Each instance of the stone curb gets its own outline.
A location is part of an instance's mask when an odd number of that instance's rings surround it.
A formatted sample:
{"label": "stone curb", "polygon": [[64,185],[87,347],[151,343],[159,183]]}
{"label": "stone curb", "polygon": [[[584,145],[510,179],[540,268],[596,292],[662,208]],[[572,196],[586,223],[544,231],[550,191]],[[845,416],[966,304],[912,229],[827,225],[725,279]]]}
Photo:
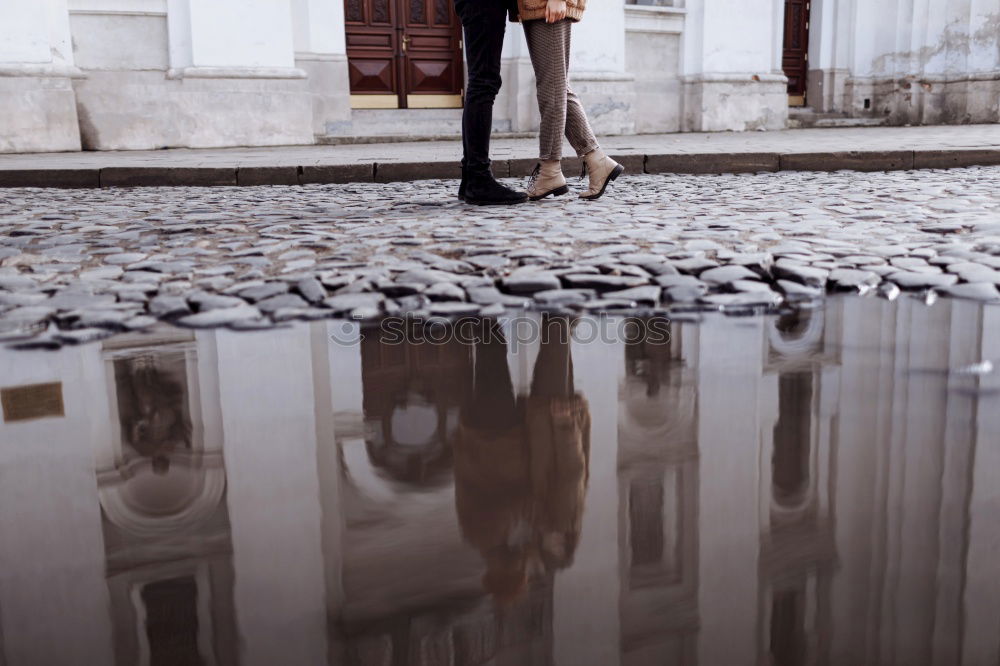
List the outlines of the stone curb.
{"label": "stone curb", "polygon": [[27,187],[70,188],[100,188],[100,173],[98,169],[39,169],[37,170],[0,170],[0,188]]}
{"label": "stone curb", "polygon": [[644,172],[652,174],[676,173],[695,174],[711,174],[732,173],[775,172],[780,169],[780,157],[778,153],[721,153],[717,154],[697,154],[647,155]]}
{"label": "stone curb", "polygon": [[174,167],[110,167],[100,169],[100,187],[141,187],[164,186],[234,186],[238,184],[237,168],[197,167],[180,168]]}
{"label": "stone curb", "polygon": [[301,167],[300,184],[341,184],[363,182],[373,182],[375,164],[353,164],[351,165],[311,165]]}
{"label": "stone curb", "polygon": [[[49,188],[88,188],[158,186],[241,186],[370,183],[384,183],[461,177],[457,161],[424,162],[286,166],[182,167],[160,166],[14,170],[0,168],[0,188],[26,187]],[[896,150],[795,153],[757,152],[687,154],[612,155],[626,167],[626,174],[708,174],[792,171],[822,171],[854,170],[862,172],[1000,165],[1000,149],[993,148],[946,150]],[[534,159],[510,159],[494,161],[494,171],[498,177],[524,177],[529,175],[538,161]],[[575,175],[581,170],[581,160],[575,156],[563,160],[564,173]]]}
{"label": "stone curb", "polygon": [[236,175],[238,185],[243,186],[270,185],[301,185],[300,174],[303,168],[295,166],[287,167],[238,167]]}
{"label": "stone curb", "polygon": [[974,166],[986,166],[1000,164],[1000,149],[957,149],[955,150],[918,150],[914,152],[914,168],[920,169],[951,168]]}
{"label": "stone curb", "polygon": [[452,162],[400,163],[375,163],[374,168],[374,181],[379,183],[400,182],[434,179],[455,179],[461,177],[461,167],[458,161]]}
{"label": "stone curb", "polygon": [[849,170],[865,172],[903,170],[913,170],[914,158],[914,151],[852,151],[848,152],[781,154],[780,159],[780,171],[826,171]]}

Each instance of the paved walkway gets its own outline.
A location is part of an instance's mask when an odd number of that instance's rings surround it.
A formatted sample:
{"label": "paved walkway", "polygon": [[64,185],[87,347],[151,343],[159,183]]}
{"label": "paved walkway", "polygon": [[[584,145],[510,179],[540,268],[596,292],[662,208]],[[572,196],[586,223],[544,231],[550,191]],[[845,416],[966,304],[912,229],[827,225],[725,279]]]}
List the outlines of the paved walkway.
{"label": "paved walkway", "polygon": [[[200,185],[279,185],[319,183],[386,182],[457,177],[460,145],[453,141],[222,149],[171,149],[167,150],[0,155],[0,186],[77,187]],[[806,129],[769,132],[645,135],[606,138],[604,146],[626,164],[630,173],[726,173],[809,170],[830,171],[845,169],[880,171],[1000,164],[1000,124],[991,125],[873,128]],[[494,142],[495,170],[499,176],[524,176],[532,169],[537,148],[535,139],[502,139]]]}

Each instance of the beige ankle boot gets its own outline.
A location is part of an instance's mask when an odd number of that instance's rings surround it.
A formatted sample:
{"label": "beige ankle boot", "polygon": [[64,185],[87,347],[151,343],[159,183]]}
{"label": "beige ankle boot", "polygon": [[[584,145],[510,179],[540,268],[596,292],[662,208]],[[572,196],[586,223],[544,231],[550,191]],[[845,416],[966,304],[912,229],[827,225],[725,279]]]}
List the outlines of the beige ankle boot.
{"label": "beige ankle boot", "polygon": [[561,170],[561,162],[557,160],[540,162],[535,168],[527,192],[530,200],[535,201],[540,200],[550,195],[560,196],[568,192],[567,182]]}
{"label": "beige ankle boot", "polygon": [[592,200],[600,198],[604,193],[609,183],[619,177],[624,171],[624,167],[606,155],[602,150],[598,148],[585,155],[584,162],[585,169],[589,174],[589,189],[579,196],[583,199]]}

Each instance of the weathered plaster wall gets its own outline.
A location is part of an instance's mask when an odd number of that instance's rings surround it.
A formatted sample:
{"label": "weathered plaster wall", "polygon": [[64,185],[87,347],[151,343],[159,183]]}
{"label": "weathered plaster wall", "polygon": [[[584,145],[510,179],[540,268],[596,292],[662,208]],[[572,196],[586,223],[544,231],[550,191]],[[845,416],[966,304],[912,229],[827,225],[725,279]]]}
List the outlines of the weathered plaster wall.
{"label": "weathered plaster wall", "polygon": [[292,0],[293,35],[296,67],[307,73],[309,90],[313,97],[313,134],[318,135],[333,134],[352,118],[349,100],[349,80],[346,50],[346,35],[344,29],[343,2],[327,0]]}
{"label": "weathered plaster wall", "polygon": [[80,142],[76,110],[71,79],[81,73],[74,65],[69,42],[69,29],[66,11],[66,0],[41,0],[37,2],[0,2],[0,152],[62,151],[79,150]]}
{"label": "weathered plaster wall", "polygon": [[635,103],[635,129],[637,133],[675,132],[681,130],[682,88],[679,76],[681,63],[681,46],[685,14],[683,9],[664,7],[635,5],[626,7],[626,70],[635,77],[636,98]]}
{"label": "weathered plaster wall", "polygon": [[785,88],[787,82],[781,70],[781,53],[784,0],[691,0],[686,3],[687,14],[684,32],[683,75],[684,93],[682,131],[711,131],[765,129],[780,129],[786,127],[788,110]]}
{"label": "weathered plaster wall", "polygon": [[857,0],[816,0],[813,7],[810,52],[812,69],[809,82],[809,104],[819,110],[843,111],[851,115],[887,118],[892,124],[1000,122],[1000,0],[895,0],[891,2],[861,2]]}
{"label": "weathered plaster wall", "polygon": [[[417,134],[456,134],[459,130],[458,112],[445,110],[397,116],[389,112],[359,114],[351,111],[342,0],[41,0],[0,3],[0,152],[299,144],[314,142],[317,136],[400,134],[402,128]],[[781,62],[784,0],[674,0],[669,7],[625,5],[623,0],[592,0],[583,21],[574,27],[571,79],[599,135],[657,132],[780,129],[787,125],[787,100]],[[807,104],[816,110],[883,119],[894,124],[1000,122],[1000,0],[812,0]],[[538,124],[535,80],[520,26],[508,25],[502,66],[504,82],[495,108],[494,129],[503,132],[534,132]]]}
{"label": "weathered plaster wall", "polygon": [[634,75],[626,70],[625,37],[625,8],[622,0],[589,0],[584,19],[573,27],[573,47],[571,59],[571,84],[587,111],[590,122],[596,134],[629,134],[635,132],[635,103],[636,95]]}
{"label": "weathered plaster wall", "polygon": [[74,83],[83,147],[94,150],[301,144],[313,142],[313,102],[304,71],[295,67],[291,0],[227,0],[205,4],[188,0],[74,0],[69,8],[75,56],[87,77]]}
{"label": "weathered plaster wall", "polygon": [[[626,67],[625,7],[621,0],[590,0],[583,20],[573,26],[570,73],[571,86],[583,103],[594,131],[599,135],[631,134],[636,131],[636,93],[634,73]],[[538,120],[535,80],[521,26],[508,24],[505,39],[502,64],[503,86],[498,96],[494,112],[494,130],[510,132],[529,132],[537,130]]]}

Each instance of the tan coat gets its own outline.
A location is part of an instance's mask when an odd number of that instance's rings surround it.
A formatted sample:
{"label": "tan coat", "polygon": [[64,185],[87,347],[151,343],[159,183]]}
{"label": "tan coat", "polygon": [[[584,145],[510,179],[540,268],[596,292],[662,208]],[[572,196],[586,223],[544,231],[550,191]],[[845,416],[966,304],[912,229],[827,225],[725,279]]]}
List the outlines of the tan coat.
{"label": "tan coat", "polygon": [[[546,7],[548,0],[517,0],[517,16],[512,16],[512,20],[528,21],[531,20],[544,20]],[[586,0],[567,0],[567,19],[576,22],[582,19],[586,6]]]}
{"label": "tan coat", "polygon": [[456,508],[463,537],[485,555],[497,548],[520,550],[536,539],[531,536],[518,534],[527,524],[529,532],[539,535],[552,532],[568,535],[573,547],[580,532],[589,471],[590,439],[590,417],[588,403],[581,395],[568,398],[528,397],[522,424],[503,432],[491,432],[460,425],[454,445]]}

